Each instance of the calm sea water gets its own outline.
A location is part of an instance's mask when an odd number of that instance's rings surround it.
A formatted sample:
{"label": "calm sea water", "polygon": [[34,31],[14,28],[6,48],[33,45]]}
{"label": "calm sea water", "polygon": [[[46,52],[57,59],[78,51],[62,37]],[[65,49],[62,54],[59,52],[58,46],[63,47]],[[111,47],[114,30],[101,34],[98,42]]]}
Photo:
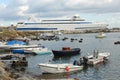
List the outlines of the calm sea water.
{"label": "calm sea water", "polygon": [[[38,77],[39,78],[53,79],[68,78],[78,78],[80,80],[120,80],[120,45],[114,45],[114,42],[120,40],[120,33],[106,33],[107,38],[99,39],[95,38],[95,35],[97,35],[97,33],[92,33],[90,34],[65,34],[60,36],[61,38],[68,37],[69,39],[65,41],[59,40],[61,41],[41,41],[43,40],[37,41],[31,41],[31,44],[37,44],[41,43],[43,45],[47,47],[51,50],[53,49],[57,49],[57,50],[62,48],[63,47],[80,48],[81,48],[81,54],[70,57],[58,59],[59,58],[53,58],[55,57],[51,54],[40,55],[32,56],[33,55],[27,56],[28,63],[28,67],[26,69],[26,73],[29,73]],[[81,56],[84,56],[88,54],[92,54],[94,49],[95,51],[96,49],[100,51],[98,52],[110,52],[111,54],[108,62],[104,64],[100,64],[92,67],[88,67],[85,69],[74,73],[66,74],[42,74],[38,66],[39,63],[45,63],[50,61],[48,60],[52,60],[53,63],[73,63],[74,60],[78,60]],[[81,43],[80,43],[77,41],[72,42],[71,43],[70,38],[74,38],[79,40],[79,39],[83,38],[83,42]]]}

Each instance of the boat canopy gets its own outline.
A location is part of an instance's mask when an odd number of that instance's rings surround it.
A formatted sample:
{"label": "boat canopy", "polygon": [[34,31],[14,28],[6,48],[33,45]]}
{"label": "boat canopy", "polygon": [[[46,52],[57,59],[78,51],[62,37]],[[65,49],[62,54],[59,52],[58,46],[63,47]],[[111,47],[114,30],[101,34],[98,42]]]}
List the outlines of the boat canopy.
{"label": "boat canopy", "polygon": [[12,45],[17,44],[22,45],[26,45],[27,43],[23,41],[17,40],[11,40],[7,42],[6,45]]}

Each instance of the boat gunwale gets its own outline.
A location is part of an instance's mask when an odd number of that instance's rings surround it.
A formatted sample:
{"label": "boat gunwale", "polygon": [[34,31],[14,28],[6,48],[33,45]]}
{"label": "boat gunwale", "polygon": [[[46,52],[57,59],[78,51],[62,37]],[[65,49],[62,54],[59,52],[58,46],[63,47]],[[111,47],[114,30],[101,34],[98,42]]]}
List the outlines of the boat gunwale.
{"label": "boat gunwale", "polygon": [[[82,68],[84,66],[80,66],[69,64],[67,65],[66,66],[66,67],[62,66],[58,68],[63,69],[64,69],[68,66],[70,69],[78,68]],[[38,64],[38,66],[46,67],[53,68],[57,68],[59,66],[55,66],[43,65]],[[58,65],[59,65],[59,64],[58,63]],[[70,65],[70,66],[69,67],[69,65]]]}

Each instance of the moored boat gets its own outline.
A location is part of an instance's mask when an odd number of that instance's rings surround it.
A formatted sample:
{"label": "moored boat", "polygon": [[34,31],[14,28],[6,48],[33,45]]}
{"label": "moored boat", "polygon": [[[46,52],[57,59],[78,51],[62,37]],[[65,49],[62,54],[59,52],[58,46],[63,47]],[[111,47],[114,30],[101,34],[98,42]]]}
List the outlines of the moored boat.
{"label": "moored boat", "polygon": [[107,36],[102,32],[100,33],[94,37],[98,38],[105,38]]}
{"label": "moored boat", "polygon": [[43,46],[39,46],[39,47],[28,48],[24,48],[24,53],[27,54],[45,54],[52,53],[52,51],[51,50],[47,50],[49,49]]}
{"label": "moored boat", "polygon": [[83,66],[79,66],[67,63],[59,64],[51,64],[45,63],[47,64],[43,63],[41,63],[37,66],[39,66],[43,74],[44,73],[62,73],[73,72],[78,71],[83,69]]}
{"label": "moored boat", "polygon": [[62,50],[52,50],[52,51],[55,57],[56,56],[60,57],[63,56],[70,56],[75,55],[80,53],[81,49],[79,48],[74,48],[70,49],[70,47],[63,47]]}
{"label": "moored boat", "polygon": [[116,41],[116,42],[113,43],[115,44],[120,44],[120,41]]}
{"label": "moored boat", "polygon": [[[82,63],[90,65],[95,65],[99,63],[103,62],[109,59],[110,53],[108,52],[100,53],[97,51],[93,51],[95,52],[91,55],[81,58],[80,62],[81,60],[81,64]],[[83,61],[82,62],[82,60],[83,60]]]}
{"label": "moored boat", "polygon": [[25,42],[20,40],[11,40],[9,41],[5,43],[7,44],[0,45],[0,49],[9,50],[15,49],[26,48],[37,47],[39,45],[26,45],[29,44]]}
{"label": "moored boat", "polygon": [[18,54],[24,54],[24,50],[22,49],[12,49],[11,52],[15,54],[17,53]]}

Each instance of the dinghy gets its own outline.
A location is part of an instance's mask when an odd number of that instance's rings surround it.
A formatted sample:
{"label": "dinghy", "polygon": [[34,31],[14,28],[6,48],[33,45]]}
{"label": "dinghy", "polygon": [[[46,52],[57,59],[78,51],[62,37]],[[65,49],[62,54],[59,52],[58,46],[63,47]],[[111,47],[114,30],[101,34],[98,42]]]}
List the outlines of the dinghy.
{"label": "dinghy", "polygon": [[39,66],[43,74],[44,73],[62,73],[71,72],[78,71],[83,69],[83,66],[82,65],[80,66],[67,63],[59,64],[52,64],[44,63],[40,63]]}

